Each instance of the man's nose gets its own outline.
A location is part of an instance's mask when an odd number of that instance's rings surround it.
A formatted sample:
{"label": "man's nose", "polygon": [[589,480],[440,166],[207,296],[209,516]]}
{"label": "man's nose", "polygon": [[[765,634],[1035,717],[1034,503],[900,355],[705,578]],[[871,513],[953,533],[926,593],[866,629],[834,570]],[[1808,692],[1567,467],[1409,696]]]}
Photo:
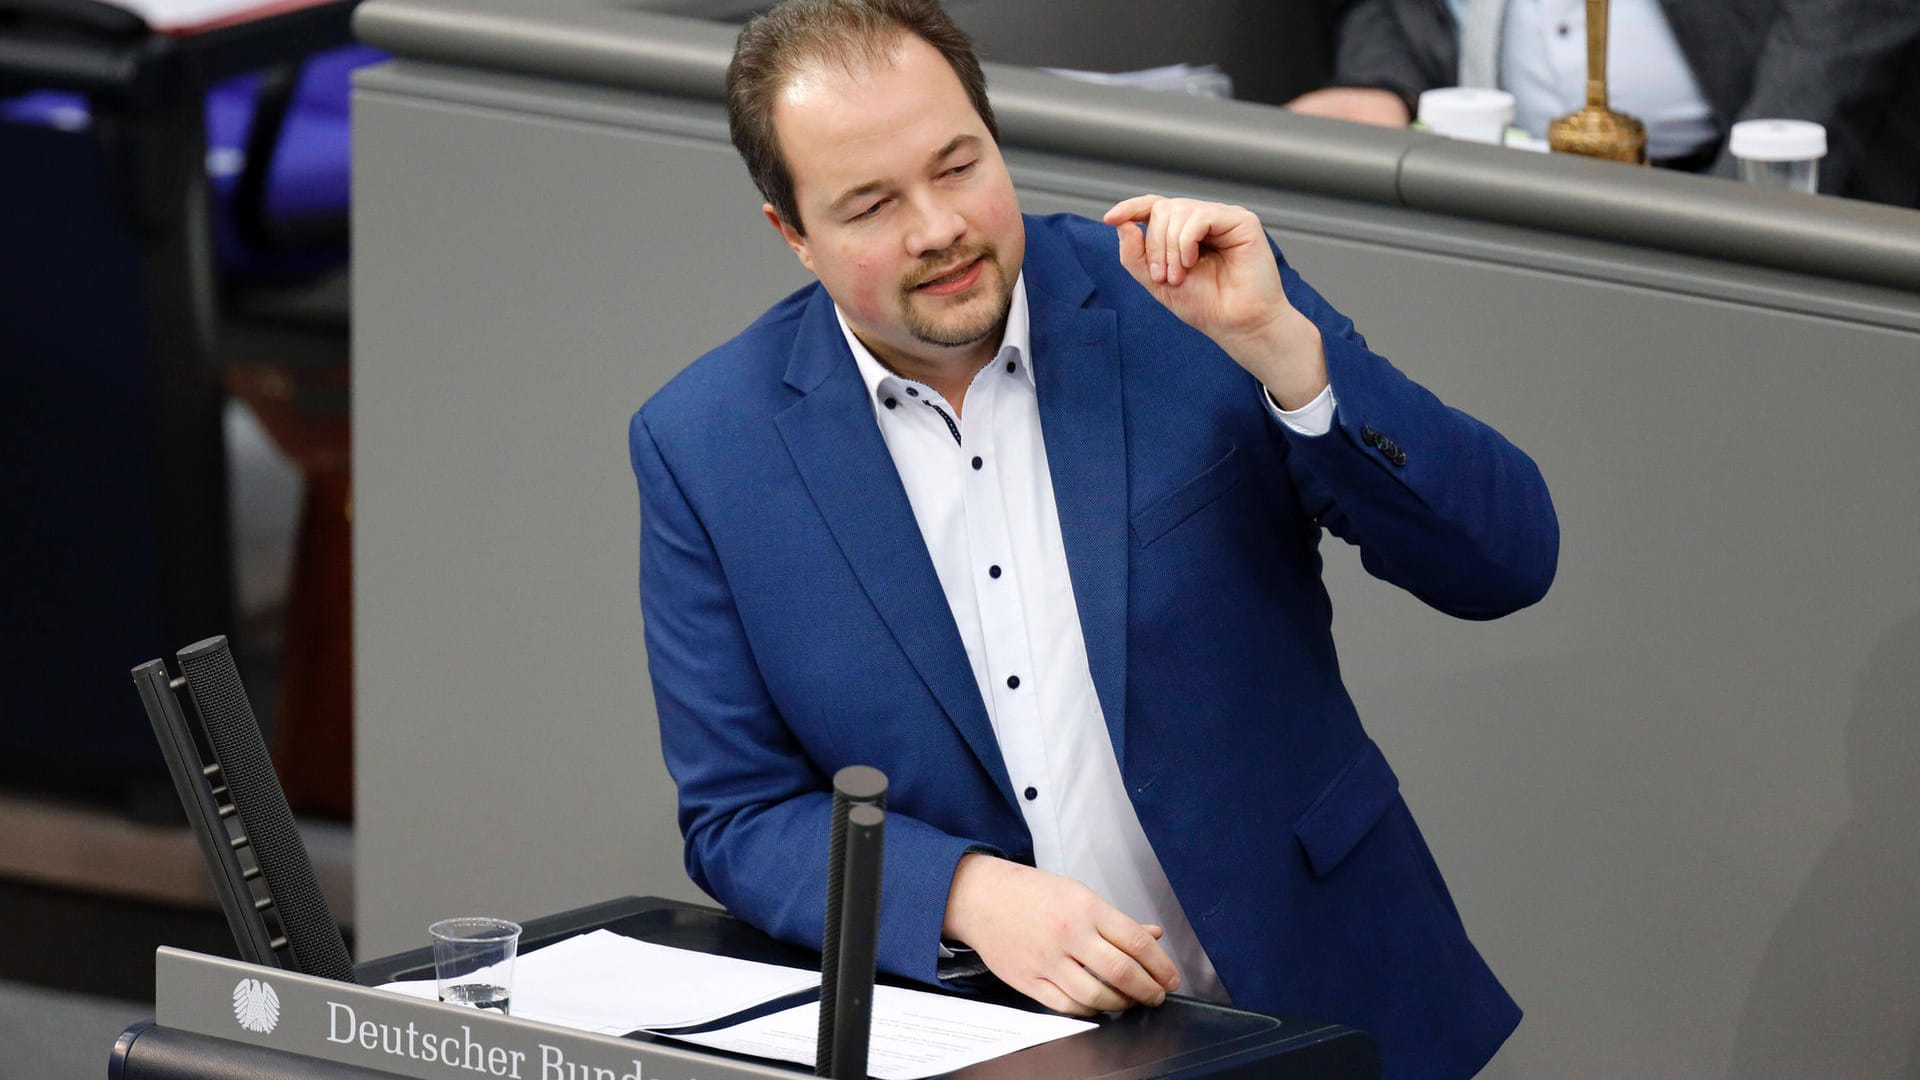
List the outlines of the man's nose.
{"label": "man's nose", "polygon": [[917,258],[940,253],[954,247],[966,235],[968,228],[965,218],[957,210],[937,202],[929,202],[920,206],[915,226],[907,234],[908,253]]}

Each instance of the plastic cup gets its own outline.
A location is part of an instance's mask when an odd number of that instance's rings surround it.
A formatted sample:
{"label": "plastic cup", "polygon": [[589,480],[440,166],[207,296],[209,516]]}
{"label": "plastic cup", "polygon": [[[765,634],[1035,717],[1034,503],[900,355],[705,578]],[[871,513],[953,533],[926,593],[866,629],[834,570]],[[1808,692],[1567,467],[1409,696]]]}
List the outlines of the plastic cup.
{"label": "plastic cup", "polygon": [[428,927],[432,939],[439,1000],[446,1003],[496,1010],[506,1015],[510,1010],[513,968],[522,926],[504,919],[468,916],[437,921]]}
{"label": "plastic cup", "polygon": [[1765,188],[1815,193],[1818,189],[1818,167],[1827,150],[1826,130],[1820,124],[1802,120],[1760,119],[1737,122],[1730,131],[1729,150],[1736,159],[1741,181]]}
{"label": "plastic cup", "polygon": [[1455,139],[1501,145],[1516,112],[1513,94],[1493,88],[1447,87],[1424,91],[1419,95],[1417,120],[1426,130]]}

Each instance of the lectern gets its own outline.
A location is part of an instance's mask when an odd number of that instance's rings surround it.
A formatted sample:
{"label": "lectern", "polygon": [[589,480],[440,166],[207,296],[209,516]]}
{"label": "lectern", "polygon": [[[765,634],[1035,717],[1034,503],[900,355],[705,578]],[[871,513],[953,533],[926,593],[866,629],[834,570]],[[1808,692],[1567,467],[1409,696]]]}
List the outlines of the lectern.
{"label": "lectern", "polygon": [[[400,1076],[434,1080],[498,1077],[520,1080],[737,1080],[812,1076],[806,1067],[700,1049],[640,1033],[618,1037],[580,1032],[374,990],[375,984],[432,974],[430,948],[360,964],[354,985],[165,948],[157,958],[156,1022],[130,1027],[113,1050],[109,1080],[253,1080],[264,1077],[325,1080]],[[1012,1080],[1016,1078],[1274,1078],[1278,1080],[1362,1080],[1379,1075],[1377,1052],[1365,1033],[1335,1024],[1277,1018],[1176,998],[1157,1009],[1136,1009],[1104,1020],[1093,1030],[946,1074],[956,1080]],[[716,909],[653,898],[631,897],[524,923],[523,952],[599,927],[655,943],[796,966],[817,965],[814,953],[776,942]],[[1019,998],[1007,992],[996,1000],[1019,1006]]]}

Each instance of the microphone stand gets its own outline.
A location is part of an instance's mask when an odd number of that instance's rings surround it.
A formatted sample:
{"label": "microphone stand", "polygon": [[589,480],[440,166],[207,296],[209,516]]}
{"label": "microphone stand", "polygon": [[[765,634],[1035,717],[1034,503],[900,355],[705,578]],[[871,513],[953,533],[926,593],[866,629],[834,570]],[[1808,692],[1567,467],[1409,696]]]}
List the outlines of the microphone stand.
{"label": "microphone stand", "polygon": [[[866,940],[866,1008],[870,1008],[874,945],[877,939],[878,853],[878,829],[874,825],[874,850],[871,856],[873,908],[857,921],[850,921],[845,914],[843,900],[849,891],[848,823],[850,811],[859,806],[884,809],[888,781],[883,772],[868,766],[849,766],[836,772],[830,827],[828,885],[821,954],[822,976],[816,1050],[816,1077],[834,1078],[843,1075],[836,1067],[841,1064],[836,1057],[844,931],[852,926],[855,937]],[[863,1080],[870,1016],[862,1018],[858,1077]],[[864,873],[868,856],[862,855]],[[859,964],[845,969],[857,972]]]}

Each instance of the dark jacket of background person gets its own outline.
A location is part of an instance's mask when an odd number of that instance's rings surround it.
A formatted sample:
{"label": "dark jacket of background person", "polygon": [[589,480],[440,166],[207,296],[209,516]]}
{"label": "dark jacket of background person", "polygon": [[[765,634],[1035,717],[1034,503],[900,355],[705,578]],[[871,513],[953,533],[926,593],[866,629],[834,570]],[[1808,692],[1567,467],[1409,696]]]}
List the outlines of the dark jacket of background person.
{"label": "dark jacket of background person", "polygon": [[[1920,206],[1920,0],[1659,0],[1712,112],[1722,138],[1716,173],[1733,174],[1724,139],[1732,123],[1749,118],[1795,118],[1817,121],[1828,128],[1828,154],[1820,166],[1821,192],[1909,206]],[[1334,85],[1388,88],[1407,100],[1411,114],[1420,91],[1457,83],[1457,38],[1447,0],[1349,0],[1338,13]]]}

